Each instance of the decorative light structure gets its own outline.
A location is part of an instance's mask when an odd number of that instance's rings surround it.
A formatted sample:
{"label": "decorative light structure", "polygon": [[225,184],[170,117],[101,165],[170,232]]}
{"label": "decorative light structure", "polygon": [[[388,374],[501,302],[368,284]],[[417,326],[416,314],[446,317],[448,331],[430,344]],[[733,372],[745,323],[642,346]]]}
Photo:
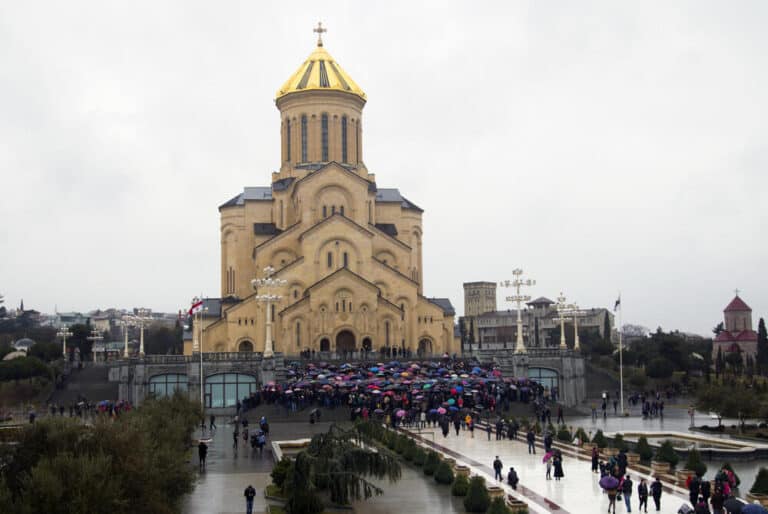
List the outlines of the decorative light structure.
{"label": "decorative light structure", "polygon": [[[104,338],[101,334],[96,328],[91,331],[91,335],[87,337],[87,340],[91,341],[93,343],[102,341]],[[96,361],[96,355],[93,351],[94,361]]]}
{"label": "decorative light structure", "polygon": [[527,295],[522,295],[520,290],[522,286],[532,286],[536,284],[535,280],[530,279],[522,280],[523,270],[518,268],[511,271],[514,277],[512,281],[506,280],[500,283],[500,287],[511,287],[515,289],[516,293],[512,296],[506,297],[506,302],[517,302],[517,326],[516,349],[516,353],[527,353],[524,343],[523,336],[521,312],[521,304],[530,300],[532,298]]}
{"label": "decorative light structure", "polygon": [[566,298],[561,290],[559,297],[558,295],[557,299],[556,308],[558,314],[561,327],[560,338],[560,345],[559,347],[562,351],[567,349],[565,334],[565,322],[567,318],[567,314],[569,313],[570,307],[566,302]]}
{"label": "decorative light structure", "polygon": [[67,354],[67,350],[66,341],[67,337],[72,337],[73,333],[69,331],[68,327],[64,326],[56,333],[57,337],[61,337],[63,341],[63,349],[62,354],[66,362]]}
{"label": "decorative light structure", "polygon": [[127,315],[122,318],[130,324],[130,325],[139,327],[140,331],[140,343],[139,354],[142,358],[145,354],[144,349],[144,328],[152,321],[150,309],[140,308],[136,310],[136,315]]}
{"label": "decorative light structure", "polygon": [[282,297],[276,292],[287,284],[286,280],[273,277],[275,270],[272,266],[267,266],[263,271],[264,276],[261,278],[253,279],[251,282],[252,287],[257,294],[255,300],[265,304],[266,329],[264,353],[263,356],[268,359],[274,355],[272,336],[272,313],[271,306],[273,302],[278,302]]}

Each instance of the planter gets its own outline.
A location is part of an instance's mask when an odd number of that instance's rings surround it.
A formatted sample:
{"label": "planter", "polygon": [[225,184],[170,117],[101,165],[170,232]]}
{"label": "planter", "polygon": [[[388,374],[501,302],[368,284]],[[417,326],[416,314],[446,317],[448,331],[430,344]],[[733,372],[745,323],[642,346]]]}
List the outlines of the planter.
{"label": "planter", "polygon": [[470,475],[470,469],[468,466],[462,465],[458,465],[454,468],[456,476],[462,476],[469,477]]}
{"label": "planter", "polygon": [[670,471],[671,467],[668,462],[652,461],[651,464],[651,469],[654,474],[668,473]]}
{"label": "planter", "polygon": [[448,458],[444,458],[446,459],[442,459],[453,469],[454,467],[455,469],[456,463],[455,459]]}
{"label": "planter", "polygon": [[522,512],[528,512],[528,505],[524,502],[515,498],[508,494],[507,498],[506,503],[511,512],[516,514]]}
{"label": "planter", "polygon": [[618,455],[619,452],[617,448],[605,448],[601,450],[601,453],[607,458]]}
{"label": "planter", "polygon": [[670,473],[659,473],[657,475],[662,482],[665,482],[669,484],[674,485],[676,484],[676,476]]}
{"label": "planter", "polygon": [[640,455],[636,453],[631,452],[627,452],[627,461],[629,465],[635,465],[639,463],[640,461]]}
{"label": "planter", "polygon": [[590,454],[591,454],[592,450],[595,446],[593,443],[583,443],[581,447],[582,450]]}
{"label": "planter", "polygon": [[682,469],[680,470],[676,470],[674,474],[678,485],[684,485],[689,476],[693,476],[695,474],[693,470]]}
{"label": "planter", "polygon": [[768,507],[768,495],[759,493],[747,493],[747,500],[751,503],[758,501],[763,507]]}
{"label": "planter", "polygon": [[504,491],[501,487],[492,485],[492,486],[487,487],[488,492],[491,499],[498,497],[504,497]]}

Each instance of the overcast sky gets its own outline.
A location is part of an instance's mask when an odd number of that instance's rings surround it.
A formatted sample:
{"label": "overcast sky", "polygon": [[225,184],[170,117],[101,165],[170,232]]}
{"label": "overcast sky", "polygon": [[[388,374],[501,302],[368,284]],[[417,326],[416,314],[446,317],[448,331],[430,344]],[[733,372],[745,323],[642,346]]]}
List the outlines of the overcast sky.
{"label": "overcast sky", "polygon": [[391,2],[83,2],[2,2],[0,3],[0,289],[8,306],[25,305],[45,312],[140,306],[171,312],[188,304],[193,295],[219,296],[219,205],[248,186],[267,185],[279,162],[279,118],[273,94],[311,52],[316,40],[311,28],[321,19],[328,28],[324,46],[369,95],[364,117],[365,162],[381,187],[395,187],[424,210],[425,295],[450,297],[459,312],[463,310],[462,281],[509,279],[518,266],[539,282],[529,294],[554,298],[560,290],[584,307],[611,306],[621,290],[626,322],[709,334],[738,286],[757,319],[768,314],[768,178],[768,2]]}

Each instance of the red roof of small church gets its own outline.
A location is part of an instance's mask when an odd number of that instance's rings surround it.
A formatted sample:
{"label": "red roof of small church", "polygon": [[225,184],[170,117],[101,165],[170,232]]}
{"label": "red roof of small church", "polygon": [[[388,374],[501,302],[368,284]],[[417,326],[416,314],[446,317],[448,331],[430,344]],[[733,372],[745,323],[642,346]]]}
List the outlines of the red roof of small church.
{"label": "red roof of small church", "polygon": [[734,333],[724,330],[719,333],[715,339],[715,342],[734,342],[738,341],[745,342],[757,341],[757,333],[752,330],[745,330]]}
{"label": "red roof of small church", "polygon": [[724,310],[724,312],[739,311],[751,311],[752,309],[737,295],[728,305]]}

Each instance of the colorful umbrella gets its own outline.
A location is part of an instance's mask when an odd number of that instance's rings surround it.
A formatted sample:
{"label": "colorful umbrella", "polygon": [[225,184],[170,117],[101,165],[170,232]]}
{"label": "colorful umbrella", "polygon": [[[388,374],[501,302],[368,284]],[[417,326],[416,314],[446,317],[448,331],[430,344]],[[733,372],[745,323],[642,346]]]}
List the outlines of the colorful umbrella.
{"label": "colorful umbrella", "polygon": [[442,407],[441,407],[437,409],[437,413],[442,415],[446,413],[446,409]]}
{"label": "colorful umbrella", "polygon": [[619,484],[619,480],[611,475],[606,475],[600,479],[599,484],[603,489],[616,489]]}

